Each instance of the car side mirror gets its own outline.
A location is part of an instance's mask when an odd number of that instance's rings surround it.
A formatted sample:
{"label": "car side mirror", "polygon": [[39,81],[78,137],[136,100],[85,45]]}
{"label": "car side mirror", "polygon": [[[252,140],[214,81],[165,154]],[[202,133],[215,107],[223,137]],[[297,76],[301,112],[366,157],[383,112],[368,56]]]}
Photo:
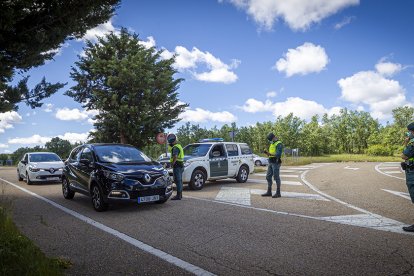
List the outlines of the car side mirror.
{"label": "car side mirror", "polygon": [[28,163],[24,160],[21,160],[21,163],[25,165]]}
{"label": "car side mirror", "polygon": [[91,162],[87,159],[81,159],[80,158],[79,163],[86,166],[89,166]]}
{"label": "car side mirror", "polygon": [[219,157],[221,155],[220,152],[221,151],[213,151],[212,155],[214,156],[212,157]]}

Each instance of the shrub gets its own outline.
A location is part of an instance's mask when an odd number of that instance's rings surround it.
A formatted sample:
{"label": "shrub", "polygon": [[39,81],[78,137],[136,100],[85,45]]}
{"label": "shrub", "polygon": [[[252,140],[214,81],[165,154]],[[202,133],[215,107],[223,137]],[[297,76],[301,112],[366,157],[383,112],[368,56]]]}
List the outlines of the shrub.
{"label": "shrub", "polygon": [[370,145],[366,151],[367,156],[368,155],[375,156],[392,156],[393,154],[393,150],[391,147],[382,145]]}

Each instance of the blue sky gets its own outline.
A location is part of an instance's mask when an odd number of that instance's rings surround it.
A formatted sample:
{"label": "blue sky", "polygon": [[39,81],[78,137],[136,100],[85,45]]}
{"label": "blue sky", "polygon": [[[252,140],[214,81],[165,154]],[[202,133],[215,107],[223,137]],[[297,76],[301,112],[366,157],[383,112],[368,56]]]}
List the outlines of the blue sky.
{"label": "blue sky", "polygon": [[[404,0],[290,0],[180,0],[170,1],[154,0],[128,1],[124,0],[111,20],[86,33],[85,39],[93,40],[96,36],[125,27],[138,34],[145,45],[164,49],[164,56],[178,55],[174,66],[179,72],[176,77],[184,78],[179,90],[179,99],[191,106],[181,115],[182,120],[176,127],[188,122],[208,128],[236,122],[238,126],[246,126],[265,121],[273,120],[280,115],[284,116],[290,113],[307,120],[314,114],[335,114],[342,108],[366,111],[383,123],[391,120],[392,109],[403,105],[414,106],[414,37],[412,33],[414,26],[414,1]],[[72,40],[64,43],[53,60],[42,66],[31,70],[29,83],[35,85],[44,75],[49,82],[68,82],[66,86],[53,96],[45,100],[44,107],[32,110],[21,104],[18,111],[0,114],[0,153],[9,153],[20,147],[42,145],[55,136],[74,142],[86,140],[88,134],[93,128],[93,117],[98,111],[85,111],[82,106],[63,94],[74,84],[69,76],[71,67],[81,54],[85,44],[83,40]]]}

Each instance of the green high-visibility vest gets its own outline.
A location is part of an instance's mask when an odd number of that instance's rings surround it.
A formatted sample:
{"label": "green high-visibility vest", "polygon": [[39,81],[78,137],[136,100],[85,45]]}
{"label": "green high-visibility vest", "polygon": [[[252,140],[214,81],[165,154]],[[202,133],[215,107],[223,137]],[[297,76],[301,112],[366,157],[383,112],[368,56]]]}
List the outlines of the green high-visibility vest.
{"label": "green high-visibility vest", "polygon": [[282,143],[282,142],[278,140],[278,141],[271,143],[269,147],[269,151],[268,151],[270,155],[274,156],[276,153],[276,149],[278,145]]}
{"label": "green high-visibility vest", "polygon": [[179,144],[175,144],[171,149],[171,156],[170,161],[172,164],[173,160],[173,151],[174,147],[177,147],[179,149],[179,153],[177,157],[176,161],[183,162],[184,160],[184,152],[182,146]]}

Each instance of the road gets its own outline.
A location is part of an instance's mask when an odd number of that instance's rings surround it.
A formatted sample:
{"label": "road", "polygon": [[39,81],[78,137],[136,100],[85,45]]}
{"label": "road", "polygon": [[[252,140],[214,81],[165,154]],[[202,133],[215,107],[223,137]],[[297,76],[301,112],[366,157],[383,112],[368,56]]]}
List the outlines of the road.
{"label": "road", "polygon": [[57,183],[28,186],[25,182],[18,182],[15,168],[0,168],[1,188],[8,200],[12,202],[14,220],[23,233],[35,242],[47,255],[66,258],[74,264],[65,272],[69,275],[123,274],[168,275],[392,275],[414,275],[414,235],[402,231],[402,226],[414,223],[414,207],[408,197],[404,174],[400,170],[397,163],[335,163],[281,168],[282,198],[264,198],[259,195],[266,190],[265,175],[261,173],[251,175],[247,183],[240,184],[232,180],[207,183],[202,191],[184,190],[182,201],[169,201],[163,205],[149,204],[139,206],[134,204],[111,206],[107,212],[98,213],[93,210],[89,198],[76,194],[74,200],[65,200],[61,193],[61,185]]}

